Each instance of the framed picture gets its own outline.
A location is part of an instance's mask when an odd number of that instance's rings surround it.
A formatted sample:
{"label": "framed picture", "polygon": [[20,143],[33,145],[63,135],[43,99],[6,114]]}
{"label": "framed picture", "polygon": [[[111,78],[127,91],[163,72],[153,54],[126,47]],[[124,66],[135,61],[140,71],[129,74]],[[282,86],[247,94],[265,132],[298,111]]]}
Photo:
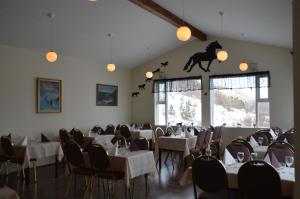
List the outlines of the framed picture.
{"label": "framed picture", "polygon": [[96,105],[99,106],[117,106],[118,104],[118,86],[110,85],[97,84],[96,87]]}
{"label": "framed picture", "polygon": [[62,110],[62,82],[61,80],[53,79],[41,78],[37,78],[36,82],[37,86],[37,113],[60,113]]}

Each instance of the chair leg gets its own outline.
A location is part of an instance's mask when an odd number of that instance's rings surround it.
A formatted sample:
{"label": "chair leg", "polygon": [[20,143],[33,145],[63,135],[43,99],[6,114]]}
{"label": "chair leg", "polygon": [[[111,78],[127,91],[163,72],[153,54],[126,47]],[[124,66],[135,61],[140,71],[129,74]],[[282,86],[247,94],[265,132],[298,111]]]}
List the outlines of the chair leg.
{"label": "chair leg", "polygon": [[168,152],[164,162],[166,164],[168,159],[171,152]]}
{"label": "chair leg", "polygon": [[143,175],[145,176],[145,195],[146,199],[148,198],[148,174]]}
{"label": "chair leg", "polygon": [[33,163],[34,173],[34,182],[37,183],[37,176],[36,163],[35,161],[31,162]]}
{"label": "chair leg", "polygon": [[72,177],[71,173],[68,177],[67,183],[67,187],[66,190],[64,194],[64,199],[66,199],[69,192],[72,178]]}
{"label": "chair leg", "polygon": [[25,172],[23,166],[21,166],[22,172],[22,179],[25,180]]}
{"label": "chair leg", "polygon": [[8,162],[6,160],[5,165],[6,172],[5,170],[6,173],[6,176],[8,176]]}

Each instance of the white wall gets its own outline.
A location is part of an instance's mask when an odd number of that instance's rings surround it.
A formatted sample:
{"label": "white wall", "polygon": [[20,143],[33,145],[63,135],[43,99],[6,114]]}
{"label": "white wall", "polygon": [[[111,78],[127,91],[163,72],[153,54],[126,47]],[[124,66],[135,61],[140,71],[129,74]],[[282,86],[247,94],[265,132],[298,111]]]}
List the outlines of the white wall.
{"label": "white wall", "polygon": [[[69,57],[60,56],[57,62],[52,64],[45,61],[43,52],[38,52],[4,45],[0,45],[0,134],[6,134],[10,132],[14,134],[40,136],[39,132],[45,132],[48,134],[58,135],[58,129],[63,128],[69,129],[76,127],[85,130],[90,128],[97,123],[103,126],[109,123],[117,124],[120,123],[127,123],[131,121],[131,99],[130,95],[131,89],[131,77],[130,70],[117,68],[116,72],[112,73],[105,72],[105,63],[94,63]],[[48,114],[36,114],[36,77],[41,77],[61,79],[63,91],[62,96],[62,113]],[[104,107],[96,106],[96,83],[118,85],[118,106],[112,107]]]}
{"label": "white wall", "polygon": [[[202,75],[203,85],[203,93],[208,92],[207,96],[202,95],[202,121],[206,127],[210,122],[210,105],[208,88],[209,82],[209,75],[217,74],[238,73],[240,72],[238,68],[240,61],[245,60],[257,63],[259,71],[269,70],[271,74],[270,105],[271,126],[279,126],[284,129],[292,128],[294,124],[293,117],[293,90],[292,61],[292,57],[288,49],[240,41],[221,38],[209,37],[208,42],[202,42],[195,40],[156,59],[135,68],[132,72],[132,86],[133,90],[137,90],[137,85],[143,83],[145,78],[144,73],[148,70],[152,70],[160,66],[160,63],[164,61],[170,61],[166,69],[166,74],[167,78],[176,77],[181,77]],[[201,70],[196,65],[190,74],[182,70],[189,57],[197,52],[204,51],[206,46],[211,42],[217,40],[229,52],[229,59],[225,62],[220,64],[216,61],[213,62],[210,73],[206,73]],[[152,92],[152,84],[147,84],[146,89],[140,96],[132,100],[132,118],[133,122],[144,122],[149,121],[154,123],[154,98]],[[251,129],[237,129],[241,134],[250,133]]]}

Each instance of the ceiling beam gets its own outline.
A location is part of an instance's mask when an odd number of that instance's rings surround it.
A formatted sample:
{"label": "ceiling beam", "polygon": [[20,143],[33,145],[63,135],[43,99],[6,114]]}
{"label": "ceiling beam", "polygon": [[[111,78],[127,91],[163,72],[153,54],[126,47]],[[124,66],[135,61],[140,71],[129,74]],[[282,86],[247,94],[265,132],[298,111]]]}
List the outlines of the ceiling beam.
{"label": "ceiling beam", "polygon": [[154,0],[128,0],[131,2],[137,5],[155,15],[161,18],[175,26],[178,27],[182,26],[183,24],[189,27],[191,30],[193,36],[202,41],[206,41],[207,39],[207,35],[200,30],[190,24],[174,14],[153,1]]}

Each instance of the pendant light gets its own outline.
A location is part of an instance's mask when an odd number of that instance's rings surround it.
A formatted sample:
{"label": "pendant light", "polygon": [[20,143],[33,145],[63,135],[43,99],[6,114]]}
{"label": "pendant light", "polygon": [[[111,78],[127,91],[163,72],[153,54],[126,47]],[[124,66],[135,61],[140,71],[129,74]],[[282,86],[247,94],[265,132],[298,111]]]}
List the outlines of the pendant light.
{"label": "pendant light", "polygon": [[[217,56],[218,60],[221,61],[226,61],[228,58],[228,54],[226,50],[222,49],[223,50],[218,51]],[[220,11],[219,13],[221,21],[221,35],[223,35],[223,18],[224,12]]]}
{"label": "pendant light", "polygon": [[248,63],[244,62],[241,62],[239,66],[239,69],[242,71],[246,71],[248,68]]}
{"label": "pendant light", "polygon": [[[56,61],[57,61],[58,56],[57,52],[56,52],[52,49],[50,50],[47,52],[46,51],[45,57],[48,62],[52,63]],[[51,23],[50,26],[52,26],[52,21],[55,16],[55,14],[53,13],[47,13],[47,15],[45,16],[49,17],[49,18],[51,22],[49,23]],[[53,36],[54,35],[50,33],[50,38],[51,36],[50,40],[51,40]],[[54,28],[52,27],[49,28],[51,29],[50,32],[54,30],[51,30]],[[50,41],[49,44],[50,46]],[[52,41],[51,43],[53,43]]]}
{"label": "pendant light", "polygon": [[112,33],[109,33],[108,36],[110,39],[110,62],[111,63],[107,64],[107,71],[110,72],[114,72],[116,68],[115,64],[113,64],[112,59]]}
{"label": "pendant light", "polygon": [[153,76],[153,72],[149,71],[147,72],[145,73],[147,74],[145,74],[148,79],[151,79]]}
{"label": "pendant light", "polygon": [[176,36],[177,34],[177,39],[183,42],[188,41],[190,39],[191,35],[191,31],[189,27],[185,25],[184,24],[184,0],[182,0],[182,26],[181,26],[177,29]]}

